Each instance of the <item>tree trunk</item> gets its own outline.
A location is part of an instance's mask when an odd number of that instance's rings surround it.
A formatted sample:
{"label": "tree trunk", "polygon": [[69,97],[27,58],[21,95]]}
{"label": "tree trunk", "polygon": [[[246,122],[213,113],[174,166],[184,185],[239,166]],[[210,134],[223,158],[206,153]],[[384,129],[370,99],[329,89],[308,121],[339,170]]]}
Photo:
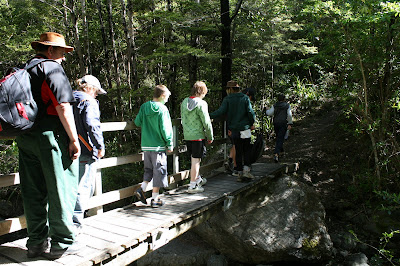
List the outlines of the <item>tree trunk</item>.
{"label": "tree trunk", "polygon": [[[125,36],[127,41],[126,62],[126,68],[128,80],[129,87],[130,91],[134,86],[135,78],[135,70],[133,66],[134,64],[134,33],[132,23],[132,14],[131,10],[127,10],[126,0],[121,0],[122,16],[122,21],[123,23]],[[128,7],[128,8],[132,8],[131,1],[132,0],[129,0]]]}
{"label": "tree trunk", "polygon": [[[363,82],[364,105],[365,106],[364,110],[361,110],[363,115],[363,119],[367,121],[367,124],[371,124],[373,123],[373,119],[370,114],[369,107],[368,94],[366,78],[364,71],[363,63],[362,60],[361,56],[356,50],[359,60],[360,66]],[[381,183],[381,176],[379,164],[379,158],[378,149],[376,144],[376,140],[374,135],[374,131],[369,131],[367,128],[367,131],[371,141],[372,151],[373,149],[375,167],[375,171],[378,181],[378,187],[380,187]]]}
{"label": "tree trunk", "polygon": [[128,0],[127,10],[128,18],[128,32],[130,37],[129,42],[129,50],[131,54],[130,54],[128,59],[130,60],[130,82],[132,87],[136,90],[138,89],[137,66],[137,57],[135,51],[136,48],[135,37],[136,36],[134,27],[133,26],[133,4],[132,0]]}
{"label": "tree trunk", "polygon": [[86,56],[85,54],[86,60],[86,67],[85,72],[88,73],[92,74],[92,67],[90,51],[90,44],[89,31],[89,27],[86,14],[86,0],[81,0],[82,10],[82,18],[84,29],[86,39],[85,43],[86,51]]}
{"label": "tree trunk", "polygon": [[[98,9],[99,19],[101,30],[103,46],[105,53],[105,60],[99,64],[103,66],[105,66],[106,72],[106,76],[108,87],[110,90],[112,88],[111,69],[109,59],[110,57],[107,43],[107,39],[102,15],[102,7],[101,0],[97,0],[97,5]],[[118,117],[117,106],[113,98],[111,98],[113,102],[114,114],[115,118]]]}
{"label": "tree trunk", "polygon": [[112,49],[113,64],[114,68],[114,73],[113,77],[114,77],[117,84],[117,90],[116,88],[117,96],[117,105],[120,109],[121,116],[120,117],[121,121],[125,120],[124,119],[124,107],[122,103],[121,81],[117,54],[115,42],[115,35],[113,27],[112,8],[112,0],[107,0],[107,8],[109,27],[109,33],[111,41]]}
{"label": "tree trunk", "polygon": [[221,10],[221,22],[222,26],[221,31],[221,56],[222,60],[221,71],[221,77],[222,97],[225,97],[226,95],[225,87],[227,82],[232,79],[232,51],[231,30],[231,26],[232,22],[240,10],[241,6],[243,0],[239,0],[236,5],[236,8],[231,18],[230,13],[230,9],[229,0],[220,0]]}
{"label": "tree trunk", "polygon": [[381,96],[380,96],[382,112],[381,113],[381,117],[382,123],[381,127],[383,132],[381,132],[381,137],[382,139],[386,138],[385,133],[389,127],[390,120],[389,117],[390,112],[389,109],[390,108],[387,103],[392,96],[392,87],[390,81],[392,77],[393,67],[393,63],[395,60],[395,54],[394,56],[395,49],[394,30],[393,25],[395,25],[396,19],[393,15],[388,24],[388,33],[386,45],[385,49],[386,55],[384,74],[383,78],[381,82]]}
{"label": "tree trunk", "polygon": [[116,48],[115,41],[115,35],[113,27],[112,7],[112,0],[107,0],[107,8],[109,27],[109,36],[111,41],[112,49],[112,53],[114,69],[114,75],[117,85],[118,89],[120,87],[121,83],[121,78],[120,80],[118,61]]}
{"label": "tree trunk", "polygon": [[221,8],[221,21],[222,25],[221,32],[221,56],[222,60],[221,71],[221,79],[222,97],[226,96],[225,86],[228,81],[231,80],[232,59],[231,36],[231,19],[229,9],[229,0],[220,0]]}
{"label": "tree trunk", "polygon": [[74,44],[75,51],[78,56],[79,62],[79,68],[80,76],[82,76],[86,74],[84,60],[80,41],[78,25],[78,21],[75,8],[75,2],[74,0],[70,0],[68,1],[70,12],[71,10],[71,18],[73,25],[73,33],[75,41],[75,46]]}

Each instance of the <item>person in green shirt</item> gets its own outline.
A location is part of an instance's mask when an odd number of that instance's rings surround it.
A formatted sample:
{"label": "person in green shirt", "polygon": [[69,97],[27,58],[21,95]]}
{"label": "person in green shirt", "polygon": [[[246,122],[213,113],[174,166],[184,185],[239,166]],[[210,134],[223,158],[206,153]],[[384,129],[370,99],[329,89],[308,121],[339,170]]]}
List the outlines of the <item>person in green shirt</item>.
{"label": "person in green shirt", "polygon": [[160,188],[168,186],[167,171],[167,156],[166,152],[172,152],[173,148],[173,135],[172,124],[169,112],[165,105],[171,93],[165,85],[157,85],[154,90],[153,95],[153,100],[145,103],[141,106],[138,114],[135,119],[134,123],[142,129],[141,134],[141,148],[144,152],[144,172],[143,181],[140,188],[136,191],[136,195],[142,203],[147,204],[146,198],[144,194],[148,184],[153,179],[153,186],[151,202],[151,207],[159,207],[164,205],[164,201],[160,200],[159,193]]}
{"label": "person in green shirt", "polygon": [[191,159],[191,168],[190,173],[191,181],[188,189],[188,193],[198,193],[204,191],[203,185],[208,181],[199,175],[200,165],[201,160],[206,154],[206,150],[205,143],[206,139],[209,144],[211,144],[213,140],[213,131],[208,111],[208,104],[203,99],[206,95],[208,90],[206,84],[201,81],[197,81],[192,88],[190,97],[184,99],[181,105],[181,121],[183,128],[183,132],[187,147],[188,154]]}

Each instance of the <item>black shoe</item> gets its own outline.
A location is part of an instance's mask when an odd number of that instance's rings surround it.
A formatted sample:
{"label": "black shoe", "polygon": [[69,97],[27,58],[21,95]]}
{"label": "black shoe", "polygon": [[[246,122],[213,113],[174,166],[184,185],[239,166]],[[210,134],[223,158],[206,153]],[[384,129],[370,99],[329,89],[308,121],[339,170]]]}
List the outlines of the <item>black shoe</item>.
{"label": "black shoe", "polygon": [[153,199],[151,201],[151,206],[152,208],[156,208],[161,207],[165,204],[163,200],[159,199],[156,201]]}
{"label": "black shoe", "polygon": [[49,260],[55,260],[67,255],[71,255],[76,254],[84,247],[84,245],[78,242],[74,242],[70,247],[62,249],[51,248],[49,253],[43,253],[43,257],[44,257]]}
{"label": "black shoe", "polygon": [[43,243],[35,246],[28,247],[27,256],[29,258],[33,258],[37,257],[41,255],[47,250],[49,245],[48,244],[48,240],[46,239]]}
{"label": "black shoe", "polygon": [[232,173],[233,171],[234,166],[233,168],[233,162],[230,160],[229,160],[225,162],[224,165],[225,169],[227,173]]}
{"label": "black shoe", "polygon": [[135,195],[142,203],[147,204],[146,198],[142,189],[143,188],[139,188],[135,193]]}

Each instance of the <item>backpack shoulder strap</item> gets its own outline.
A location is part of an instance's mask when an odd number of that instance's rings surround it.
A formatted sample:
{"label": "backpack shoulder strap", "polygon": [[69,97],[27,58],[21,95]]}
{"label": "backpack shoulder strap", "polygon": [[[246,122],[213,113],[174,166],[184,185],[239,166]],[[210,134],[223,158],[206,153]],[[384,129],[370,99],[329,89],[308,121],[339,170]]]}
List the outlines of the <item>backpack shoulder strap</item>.
{"label": "backpack shoulder strap", "polygon": [[45,61],[55,61],[51,59],[46,59],[40,58],[42,59],[36,59],[35,61],[35,58],[31,60],[24,68],[26,70],[28,70]]}

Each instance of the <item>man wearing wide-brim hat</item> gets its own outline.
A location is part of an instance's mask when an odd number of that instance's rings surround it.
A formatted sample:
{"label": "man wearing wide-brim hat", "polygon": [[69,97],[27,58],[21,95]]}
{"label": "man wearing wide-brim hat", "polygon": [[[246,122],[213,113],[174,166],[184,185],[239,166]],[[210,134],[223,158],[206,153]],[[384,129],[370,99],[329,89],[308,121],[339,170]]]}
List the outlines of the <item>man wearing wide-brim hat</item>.
{"label": "man wearing wide-brim hat", "polygon": [[[73,51],[73,47],[67,46],[63,35],[53,32],[42,33],[39,40],[30,43],[37,55],[27,63],[35,61],[39,63],[30,70],[32,92],[39,109],[39,114],[35,122],[34,128],[29,132],[17,137],[17,142],[19,149],[19,170],[21,181],[21,187],[28,232],[27,246],[28,250],[27,257],[32,258],[42,255],[51,259],[55,259],[73,250],[72,245],[75,239],[73,231],[72,216],[75,205],[78,181],[78,168],[77,159],[80,153],[80,148],[71,106],[71,103],[75,101],[69,81],[61,65],[65,59],[64,54]],[[49,253],[44,253],[48,247],[48,238],[50,238],[51,248]]]}
{"label": "man wearing wide-brim hat", "polygon": [[251,129],[254,129],[255,115],[248,96],[241,93],[239,84],[235,81],[232,80],[227,82],[226,88],[228,95],[224,98],[222,103],[218,110],[210,113],[210,118],[214,119],[220,116],[227,115],[227,127],[234,144],[236,152],[236,167],[238,177],[236,181],[241,182],[246,181],[246,179],[252,179],[255,177],[250,173],[251,169],[250,156],[251,148],[250,143],[251,133]]}

